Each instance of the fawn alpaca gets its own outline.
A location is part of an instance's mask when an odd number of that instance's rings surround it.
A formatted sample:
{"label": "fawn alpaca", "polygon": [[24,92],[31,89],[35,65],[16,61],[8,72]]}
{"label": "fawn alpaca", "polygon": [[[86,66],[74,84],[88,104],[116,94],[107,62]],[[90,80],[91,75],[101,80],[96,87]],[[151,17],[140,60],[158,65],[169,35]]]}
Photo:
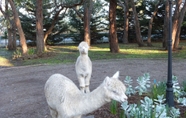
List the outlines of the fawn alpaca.
{"label": "fawn alpaca", "polygon": [[85,93],[86,91],[86,93],[90,92],[89,85],[90,85],[90,81],[92,72],[92,63],[88,55],[89,45],[88,46],[87,42],[82,41],[79,45],[78,47],[80,55],[79,56],[76,61],[75,67],[76,73],[79,83],[80,90]]}
{"label": "fawn alpaca", "polygon": [[78,88],[71,80],[64,76],[60,74],[55,74],[53,75],[47,80],[44,88],[46,100],[48,104],[52,118],[81,118],[82,115],[87,114],[99,108],[105,104],[111,101],[112,99],[121,102],[123,102],[127,100],[127,96],[125,94],[126,88],[124,84],[118,79],[119,75],[119,72],[117,72],[111,77],[106,77],[102,83],[96,89],[91,92],[85,94],[85,93],[81,92]]}

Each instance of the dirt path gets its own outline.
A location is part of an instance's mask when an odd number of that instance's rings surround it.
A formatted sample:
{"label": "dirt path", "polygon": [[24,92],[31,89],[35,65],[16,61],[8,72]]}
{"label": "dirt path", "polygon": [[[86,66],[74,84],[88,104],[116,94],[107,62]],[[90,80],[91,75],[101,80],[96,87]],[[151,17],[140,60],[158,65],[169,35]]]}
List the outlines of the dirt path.
{"label": "dirt path", "polygon": [[[0,118],[50,118],[49,112],[44,95],[44,90],[43,92],[44,85],[49,76],[55,73],[60,73],[68,77],[74,81],[77,86],[77,81],[74,67],[75,68],[74,64],[61,64],[57,65],[39,65],[19,67],[4,68],[0,68]],[[125,59],[121,60],[97,61],[93,61],[93,70],[90,89],[92,90],[96,88],[103,80],[107,76],[112,76],[118,69],[120,72],[120,79],[123,80],[127,76],[131,76],[134,80],[141,76],[145,73],[150,73],[151,80],[155,79],[163,81],[166,81],[167,77],[167,61],[162,59],[158,60],[149,60],[137,59],[139,60],[131,59]],[[173,75],[176,75],[181,83],[184,79],[186,80],[185,74],[186,70],[186,60],[173,60]]]}

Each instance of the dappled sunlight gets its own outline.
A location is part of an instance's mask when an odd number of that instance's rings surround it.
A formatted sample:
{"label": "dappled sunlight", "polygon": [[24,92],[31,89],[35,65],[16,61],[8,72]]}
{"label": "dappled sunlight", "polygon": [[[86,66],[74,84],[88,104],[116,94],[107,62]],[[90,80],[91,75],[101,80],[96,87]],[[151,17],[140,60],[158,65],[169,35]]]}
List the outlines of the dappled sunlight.
{"label": "dappled sunlight", "polygon": [[167,51],[153,50],[145,49],[147,50],[143,49],[120,49],[120,52],[130,54],[143,54],[141,55],[150,54],[166,54],[167,52]]}
{"label": "dappled sunlight", "polygon": [[[148,49],[142,48],[135,48],[131,49],[133,48],[125,49],[127,48],[121,48],[120,46],[120,53],[121,53],[125,54],[123,53],[131,54],[166,54],[167,52],[168,51],[164,51],[159,49],[151,49],[153,48],[150,49],[146,48]],[[101,51],[102,52],[107,52],[111,50],[109,48],[105,48],[93,47],[95,48],[91,48],[90,51],[96,52],[97,50],[97,52]]]}
{"label": "dappled sunlight", "polygon": [[0,66],[13,66],[15,65],[11,62],[13,51],[8,51],[7,48],[0,48]]}
{"label": "dappled sunlight", "polygon": [[0,56],[0,66],[14,66],[9,60],[5,58]]}
{"label": "dappled sunlight", "polygon": [[110,49],[108,48],[91,48],[90,51],[110,51]]}
{"label": "dappled sunlight", "polygon": [[[167,59],[168,53],[169,52],[161,47],[161,43],[157,43],[152,47],[138,47],[138,45],[133,43],[134,44],[119,44],[120,49],[119,53],[111,53],[110,50],[109,45],[108,43],[104,43],[102,44],[94,44],[90,46],[89,55],[89,56],[92,61],[94,60],[98,60],[117,59],[122,59],[131,58],[129,59],[135,58],[152,59],[156,59],[163,58]],[[12,56],[15,53],[4,48],[0,49],[0,66],[14,66],[18,64],[16,63],[21,63],[21,65],[25,65],[42,64],[49,64],[68,63],[74,63],[79,55],[79,51],[78,50],[77,45],[62,45],[58,46],[47,46],[48,50],[46,51],[47,55],[42,57],[43,58],[38,58],[23,60],[17,62],[14,59],[11,63]],[[186,43],[181,43],[181,44],[183,48],[180,50],[173,51],[172,54],[173,58],[177,58],[186,59],[186,49],[185,47]],[[31,52],[34,52],[33,49],[30,49]]]}
{"label": "dappled sunlight", "polygon": [[118,53],[110,53],[109,45],[103,44],[103,46],[102,47],[99,43],[98,45],[93,45],[90,50],[89,56],[94,59],[94,58],[103,59],[121,58],[166,58],[167,56],[167,51],[164,50],[158,46],[156,47],[139,47],[135,45],[137,44],[131,44],[123,45],[125,44],[120,44],[120,52]]}
{"label": "dappled sunlight", "polygon": [[48,50],[49,52],[53,52],[61,54],[74,53],[79,53],[77,46],[70,46],[64,45],[66,46],[50,46]]}

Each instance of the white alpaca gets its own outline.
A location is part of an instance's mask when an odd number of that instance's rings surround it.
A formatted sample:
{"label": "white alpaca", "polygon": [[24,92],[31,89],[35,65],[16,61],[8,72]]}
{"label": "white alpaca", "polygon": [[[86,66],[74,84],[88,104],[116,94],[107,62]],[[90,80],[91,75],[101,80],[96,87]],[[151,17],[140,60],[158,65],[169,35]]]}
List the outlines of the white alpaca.
{"label": "white alpaca", "polygon": [[79,45],[78,47],[80,55],[79,56],[76,61],[75,67],[76,73],[79,83],[80,90],[83,92],[87,92],[86,93],[90,92],[89,85],[90,85],[90,81],[92,72],[92,63],[88,55],[89,45],[88,46],[87,42],[82,41]]}
{"label": "white alpaca", "polygon": [[81,118],[81,116],[89,113],[95,110],[96,110],[105,104],[111,101],[112,99],[121,102],[123,102],[127,100],[127,96],[125,94],[126,88],[124,84],[118,79],[119,75],[119,71],[112,76],[114,77],[106,77],[100,86],[99,86],[93,91],[86,94],[80,91],[77,87],[71,80],[64,76],[60,74],[55,74],[50,77],[47,81],[44,88],[45,94],[46,99],[49,107],[52,118]]}

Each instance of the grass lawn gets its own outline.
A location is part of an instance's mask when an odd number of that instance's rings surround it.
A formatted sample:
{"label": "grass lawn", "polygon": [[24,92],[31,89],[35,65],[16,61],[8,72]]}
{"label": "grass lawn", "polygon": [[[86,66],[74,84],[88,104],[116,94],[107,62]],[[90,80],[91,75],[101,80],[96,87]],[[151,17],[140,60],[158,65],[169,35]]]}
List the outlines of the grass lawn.
{"label": "grass lawn", "polygon": [[[167,58],[168,52],[162,48],[162,43],[153,43],[153,47],[138,47],[138,45],[134,43],[128,44],[119,44],[120,49],[120,53],[110,53],[109,46],[108,42],[103,44],[97,44],[91,45],[91,47],[89,51],[89,57],[93,60],[119,59],[128,58],[135,58],[154,59],[158,59]],[[77,48],[78,43],[73,45],[51,46],[48,46],[48,50],[47,51],[49,55],[47,55],[42,58],[31,59],[23,60],[19,61],[20,64],[21,62],[21,65],[43,64],[49,64],[68,63],[74,63],[79,55],[79,52]],[[17,54],[17,53],[10,51],[6,51],[8,50],[4,48],[0,48],[0,66],[15,66],[18,61],[14,60],[12,62],[12,56]],[[172,56],[173,58],[186,59],[186,41],[182,41],[179,45],[183,47],[182,50],[174,51],[172,52]],[[28,52],[30,55],[34,54],[35,47],[31,47]]]}

